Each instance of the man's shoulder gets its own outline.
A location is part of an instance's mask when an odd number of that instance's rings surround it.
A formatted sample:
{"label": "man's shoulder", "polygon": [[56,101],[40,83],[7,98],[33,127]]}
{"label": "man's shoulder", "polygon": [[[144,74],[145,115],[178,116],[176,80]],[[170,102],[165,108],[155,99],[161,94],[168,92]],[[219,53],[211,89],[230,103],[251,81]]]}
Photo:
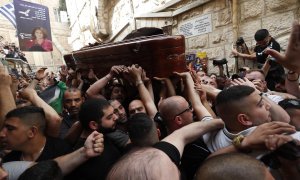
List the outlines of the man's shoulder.
{"label": "man's shoulder", "polygon": [[4,156],[3,158],[3,162],[20,161],[20,158],[22,153],[19,151],[11,151],[11,152]]}
{"label": "man's shoulder", "polygon": [[47,137],[46,145],[45,146],[45,150],[48,151],[54,151],[64,154],[71,152],[72,149],[70,144],[66,141],[62,139],[58,138],[51,137]]}
{"label": "man's shoulder", "polygon": [[275,50],[279,52],[280,52],[280,45],[273,37],[270,42],[270,44],[272,44],[270,48]]}

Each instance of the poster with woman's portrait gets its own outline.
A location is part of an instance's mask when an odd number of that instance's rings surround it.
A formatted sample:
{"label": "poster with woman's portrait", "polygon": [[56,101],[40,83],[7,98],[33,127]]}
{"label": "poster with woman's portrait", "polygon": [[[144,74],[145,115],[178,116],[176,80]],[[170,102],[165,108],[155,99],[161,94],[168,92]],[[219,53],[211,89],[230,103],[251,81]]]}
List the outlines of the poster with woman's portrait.
{"label": "poster with woman's portrait", "polygon": [[15,13],[17,25],[17,31],[21,51],[31,51],[48,52],[53,50],[53,47],[51,33],[49,15],[49,11],[47,7],[42,5],[24,1],[18,0],[14,0]]}

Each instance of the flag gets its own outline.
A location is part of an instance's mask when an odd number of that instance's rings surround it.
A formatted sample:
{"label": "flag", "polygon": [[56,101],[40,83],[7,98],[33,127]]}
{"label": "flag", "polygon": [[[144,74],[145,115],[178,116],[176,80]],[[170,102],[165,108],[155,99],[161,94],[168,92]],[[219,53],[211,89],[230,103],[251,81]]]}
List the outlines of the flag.
{"label": "flag", "polygon": [[49,87],[39,94],[40,97],[55,110],[56,110],[57,113],[62,113],[63,107],[63,103],[62,101],[65,90],[66,92],[67,87],[65,83],[60,81],[55,84]]}
{"label": "flag", "polygon": [[0,13],[4,16],[12,23],[15,28],[16,28],[16,20],[14,12],[14,6],[12,2],[10,3],[9,3],[0,7]]}

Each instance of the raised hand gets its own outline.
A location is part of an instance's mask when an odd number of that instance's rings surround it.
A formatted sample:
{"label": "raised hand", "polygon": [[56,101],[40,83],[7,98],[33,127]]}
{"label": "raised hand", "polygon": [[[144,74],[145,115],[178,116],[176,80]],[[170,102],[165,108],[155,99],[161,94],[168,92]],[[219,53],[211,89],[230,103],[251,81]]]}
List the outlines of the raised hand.
{"label": "raised hand", "polygon": [[49,73],[45,73],[45,70],[48,68],[41,68],[37,70],[36,73],[35,78],[40,81],[41,80],[45,78],[48,74]]}
{"label": "raised hand", "polygon": [[103,134],[100,133],[96,131],[94,131],[94,132],[90,134],[86,140],[84,145],[86,157],[89,158],[90,158],[101,155],[104,150],[104,143]]}
{"label": "raised hand", "polygon": [[135,64],[132,65],[132,66],[128,68],[128,72],[130,76],[134,81],[138,81],[142,80],[142,75],[143,71],[142,67],[139,66]]}
{"label": "raised hand", "polygon": [[80,77],[82,77],[80,72],[77,72],[76,78],[78,83],[79,84],[83,82],[82,78]]}
{"label": "raised hand", "polygon": [[177,72],[173,72],[173,74],[181,78],[184,78],[190,75],[190,73],[188,72],[183,72],[181,73]]}
{"label": "raised hand", "polygon": [[235,79],[232,81],[231,82],[232,85],[243,85],[253,87],[255,90],[256,88],[256,86],[250,81],[246,78],[241,79],[243,78],[237,78],[239,79]]}
{"label": "raised hand", "polygon": [[124,65],[115,65],[117,66],[112,66],[110,72],[111,75],[113,76],[120,75],[123,71],[125,67]]}
{"label": "raised hand", "polygon": [[66,66],[61,66],[61,68],[59,72],[61,76],[66,77],[67,77],[68,73],[68,70]]}
{"label": "raised hand", "polygon": [[201,85],[201,80],[199,76],[197,74],[195,70],[191,70],[190,73],[192,77],[194,82],[196,83],[200,83]]}
{"label": "raised hand", "polygon": [[143,82],[147,82],[151,80],[147,77],[146,72],[143,68],[142,70],[142,74],[141,77]]}
{"label": "raised hand", "polygon": [[234,57],[238,57],[239,55],[239,53],[236,48],[232,47],[234,46],[232,45],[231,53]]}
{"label": "raised hand", "polygon": [[12,83],[12,81],[11,77],[8,72],[7,68],[3,66],[2,62],[0,60],[0,88],[3,87],[9,87]]}
{"label": "raised hand", "polygon": [[276,134],[274,135],[270,135],[266,138],[265,142],[265,146],[270,150],[275,150],[282,145],[287,143],[294,140],[293,139],[291,136],[287,135],[282,135]]}
{"label": "raised hand", "polygon": [[195,84],[195,89],[198,93],[200,97],[202,103],[203,102],[207,101],[207,98],[206,91],[205,91],[200,83],[195,83],[194,86]]}
{"label": "raised hand", "polygon": [[242,146],[246,147],[249,149],[263,149],[266,147],[265,144],[266,139],[271,135],[279,134],[283,134],[285,133],[289,134],[294,133],[296,132],[295,127],[287,123],[281,122],[268,122],[270,123],[265,123],[261,125],[256,127],[256,128],[250,135],[246,136],[243,142],[242,141]]}
{"label": "raised hand", "polygon": [[36,94],[36,91],[32,88],[26,87],[28,88],[23,89],[20,91],[19,92],[20,97],[22,97],[22,98],[30,101],[32,97]]}
{"label": "raised hand", "polygon": [[91,79],[98,79],[93,70],[94,69],[90,69],[88,74],[88,78]]}

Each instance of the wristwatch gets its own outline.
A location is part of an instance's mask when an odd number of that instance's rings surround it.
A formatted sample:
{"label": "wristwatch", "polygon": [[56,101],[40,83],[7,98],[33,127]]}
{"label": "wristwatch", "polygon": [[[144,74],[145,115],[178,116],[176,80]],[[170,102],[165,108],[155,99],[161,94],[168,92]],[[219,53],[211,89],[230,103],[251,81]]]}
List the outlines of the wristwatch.
{"label": "wristwatch", "polygon": [[246,153],[250,153],[251,151],[250,149],[246,149],[241,145],[243,141],[245,138],[245,136],[241,135],[239,135],[235,137],[232,141],[233,146],[234,146],[240,151]]}
{"label": "wristwatch", "polygon": [[241,148],[241,144],[245,137],[243,135],[239,135],[237,136],[232,140],[232,144],[237,148],[240,149]]}

